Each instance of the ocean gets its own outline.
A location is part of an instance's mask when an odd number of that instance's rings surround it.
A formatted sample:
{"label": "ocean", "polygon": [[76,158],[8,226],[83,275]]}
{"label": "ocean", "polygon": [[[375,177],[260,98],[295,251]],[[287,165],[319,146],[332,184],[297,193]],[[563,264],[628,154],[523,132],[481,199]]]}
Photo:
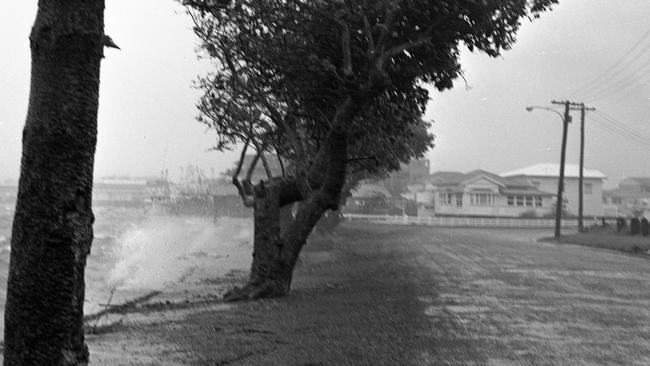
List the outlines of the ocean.
{"label": "ocean", "polygon": [[[250,263],[252,244],[252,219],[226,217],[217,219],[202,217],[165,216],[148,214],[140,208],[95,207],[94,211],[96,218],[94,226],[94,239],[86,270],[86,294],[84,310],[86,315],[100,311],[108,304],[117,304],[153,291],[161,291],[180,284],[222,277],[233,271],[245,271]],[[12,216],[12,207],[0,207],[0,310],[3,320],[10,249],[9,239],[11,234]],[[4,321],[0,321],[0,338],[3,333]]]}

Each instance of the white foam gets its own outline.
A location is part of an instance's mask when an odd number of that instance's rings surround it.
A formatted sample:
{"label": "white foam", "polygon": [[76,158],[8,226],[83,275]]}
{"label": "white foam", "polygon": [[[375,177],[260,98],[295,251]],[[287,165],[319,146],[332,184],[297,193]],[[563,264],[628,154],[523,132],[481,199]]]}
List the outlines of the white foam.
{"label": "white foam", "polygon": [[132,227],[119,237],[112,253],[115,265],[108,275],[108,285],[124,289],[159,289],[169,284],[183,280],[193,273],[202,265],[218,258],[236,260],[237,255],[232,255],[233,251],[247,252],[250,259],[250,244],[252,240],[252,224],[250,220],[225,218],[215,223],[210,219],[174,217],[153,217],[139,225]]}

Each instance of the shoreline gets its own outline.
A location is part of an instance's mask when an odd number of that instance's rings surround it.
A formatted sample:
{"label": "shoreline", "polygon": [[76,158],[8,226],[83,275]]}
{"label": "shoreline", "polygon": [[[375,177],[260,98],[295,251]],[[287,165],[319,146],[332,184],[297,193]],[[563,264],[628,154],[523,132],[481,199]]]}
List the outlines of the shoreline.
{"label": "shoreline", "polygon": [[[376,253],[372,238],[361,230],[345,228],[344,235],[335,234],[315,237],[305,246],[295,273],[291,294],[287,297],[225,304],[221,297],[226,290],[245,281],[248,272],[234,271],[224,278],[215,278],[176,287],[171,291],[157,294],[124,307],[102,320],[103,326],[87,336],[92,365],[138,364],[153,365],[183,365],[188,364],[245,365],[249,364],[280,365],[292,364],[327,365],[378,365],[415,364],[412,350],[425,347],[412,334],[422,328],[424,315],[410,283],[405,279],[411,274],[401,271],[402,263],[390,261],[378,267],[385,259],[385,253]],[[345,247],[352,238],[355,243],[355,252]],[[382,283],[387,277],[391,278],[391,286],[383,287]],[[359,348],[360,353],[355,356],[348,353]],[[363,245],[362,254],[356,249]],[[373,354],[366,354],[372,348]]]}

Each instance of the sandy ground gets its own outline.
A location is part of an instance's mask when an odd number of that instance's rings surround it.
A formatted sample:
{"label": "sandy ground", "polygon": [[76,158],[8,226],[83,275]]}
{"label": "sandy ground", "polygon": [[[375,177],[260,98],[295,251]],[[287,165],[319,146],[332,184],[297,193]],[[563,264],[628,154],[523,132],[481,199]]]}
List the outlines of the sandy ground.
{"label": "sandy ground", "polygon": [[249,303],[224,304],[218,300],[225,288],[244,279],[245,272],[234,270],[224,278],[209,278],[209,270],[195,280],[187,279],[163,292],[101,319],[88,338],[92,365],[575,365],[650,365],[650,262],[645,258],[576,246],[535,242],[535,238],[549,236],[547,232],[524,230],[509,231],[365,225],[344,228],[337,235],[312,241],[307,247],[295,275],[294,291],[290,297]]}

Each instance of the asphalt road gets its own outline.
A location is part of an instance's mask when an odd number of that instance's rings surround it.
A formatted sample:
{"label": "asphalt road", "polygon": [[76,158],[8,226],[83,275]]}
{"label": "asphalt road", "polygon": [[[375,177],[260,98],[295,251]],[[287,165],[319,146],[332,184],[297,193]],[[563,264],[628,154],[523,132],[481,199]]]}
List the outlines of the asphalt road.
{"label": "asphalt road", "polygon": [[[366,226],[346,227],[340,234],[325,240],[316,240],[307,246],[294,279],[294,289],[290,297],[224,306],[215,302],[193,306],[190,299],[184,301],[182,314],[170,306],[144,325],[126,324],[115,332],[93,339],[90,353],[118,349],[125,364],[210,365],[573,365],[650,365],[650,261],[644,258],[578,246],[534,242],[549,232],[528,230],[448,229],[411,226]],[[114,359],[93,364],[116,364]]]}
{"label": "asphalt road", "polygon": [[394,233],[400,241],[399,245],[414,261],[403,258],[417,276],[417,297],[428,320],[425,338],[431,347],[424,350],[416,364],[431,365],[650,365],[650,260],[609,251],[591,249],[580,246],[539,243],[533,239],[550,234],[542,231],[417,228]]}

